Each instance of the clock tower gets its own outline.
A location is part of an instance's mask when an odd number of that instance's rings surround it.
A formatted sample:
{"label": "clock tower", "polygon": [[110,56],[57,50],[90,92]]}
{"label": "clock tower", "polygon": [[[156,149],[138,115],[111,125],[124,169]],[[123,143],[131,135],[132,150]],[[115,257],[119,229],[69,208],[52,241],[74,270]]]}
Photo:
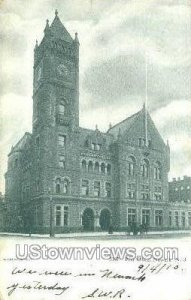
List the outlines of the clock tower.
{"label": "clock tower", "polygon": [[79,126],[79,44],[77,32],[73,40],[58,17],[58,11],[55,12],[55,18],[50,26],[48,19],[44,31],[44,36],[39,46],[37,41],[34,51],[33,98],[33,131],[35,132],[39,127],[52,125],[53,126],[66,126],[73,130]]}
{"label": "clock tower", "polygon": [[[36,43],[34,51],[33,96],[33,141],[34,149],[33,153],[34,157],[34,174],[33,179],[41,183],[41,187],[38,188],[39,192],[47,194],[48,190],[55,191],[55,182],[56,178],[68,178],[72,181],[77,172],[76,167],[79,163],[78,145],[76,146],[78,140],[79,130],[79,44],[77,32],[73,39],[61,22],[56,10],[54,20],[50,26],[47,19],[44,31],[44,36],[40,44]],[[75,193],[75,189],[71,190]]]}

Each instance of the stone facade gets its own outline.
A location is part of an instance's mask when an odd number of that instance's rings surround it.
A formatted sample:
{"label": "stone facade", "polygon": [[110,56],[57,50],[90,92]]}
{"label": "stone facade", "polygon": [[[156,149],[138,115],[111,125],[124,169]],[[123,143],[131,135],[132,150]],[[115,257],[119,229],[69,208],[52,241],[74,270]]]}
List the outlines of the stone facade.
{"label": "stone facade", "polygon": [[169,210],[171,206],[168,195],[168,174],[170,167],[170,152],[169,145],[164,143],[151,118],[145,106],[137,113],[112,127],[106,133],[100,132],[97,127],[94,131],[79,127],[79,41],[76,33],[74,40],[68,33],[56,13],[55,18],[51,25],[47,22],[44,32],[44,36],[40,44],[36,43],[34,52],[33,111],[33,128],[32,133],[26,133],[20,141],[12,148],[8,158],[8,169],[5,176],[6,182],[6,200],[9,212],[9,230],[40,232],[48,232],[53,227],[55,232],[79,231],[84,230],[107,230],[110,224],[117,230],[122,230],[135,221],[139,224],[147,223],[150,228],[169,228]]}

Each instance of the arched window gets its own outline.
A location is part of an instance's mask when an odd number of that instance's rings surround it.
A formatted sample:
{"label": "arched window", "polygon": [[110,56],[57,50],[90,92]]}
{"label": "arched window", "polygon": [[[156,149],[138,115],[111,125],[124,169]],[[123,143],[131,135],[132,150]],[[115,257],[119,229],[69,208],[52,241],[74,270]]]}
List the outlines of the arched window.
{"label": "arched window", "polygon": [[110,175],[111,173],[111,165],[109,163],[107,166],[107,174]]}
{"label": "arched window", "polygon": [[59,106],[59,114],[60,114],[64,115],[65,113],[65,107],[64,103],[60,103]]}
{"label": "arched window", "polygon": [[160,162],[157,162],[154,167],[154,179],[156,180],[160,180],[162,177],[162,170]]}
{"label": "arched window", "polygon": [[136,166],[135,158],[131,156],[128,158],[127,171],[128,176],[134,176],[135,174],[135,164]]}
{"label": "arched window", "polygon": [[65,194],[69,194],[69,184],[70,186],[69,180],[65,178],[63,184],[63,193]]}
{"label": "arched window", "polygon": [[101,173],[104,174],[105,174],[105,164],[103,162],[101,165]]}
{"label": "arched window", "polygon": [[60,194],[61,192],[61,180],[62,179],[58,178],[56,180],[56,194]]}
{"label": "arched window", "polygon": [[144,159],[141,165],[141,176],[145,178],[148,178],[149,174],[149,164],[148,160]]}
{"label": "arched window", "polygon": [[97,161],[95,164],[95,172],[98,173],[99,173],[99,163]]}
{"label": "arched window", "polygon": [[82,162],[82,170],[85,171],[86,171],[86,161],[84,159]]}
{"label": "arched window", "polygon": [[93,172],[93,162],[91,161],[89,161],[88,166],[88,172],[91,172],[89,173]]}

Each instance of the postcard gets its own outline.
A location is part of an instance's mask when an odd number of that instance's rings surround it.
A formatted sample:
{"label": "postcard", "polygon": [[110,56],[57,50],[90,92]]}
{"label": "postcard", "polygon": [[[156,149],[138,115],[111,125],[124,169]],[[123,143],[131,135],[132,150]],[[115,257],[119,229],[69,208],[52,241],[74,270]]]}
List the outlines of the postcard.
{"label": "postcard", "polygon": [[0,288],[0,300],[51,300],[55,299],[78,300],[82,299],[161,300],[191,300],[191,115],[191,20],[190,1],[183,0],[34,0],[0,0],[0,55],[1,59],[0,120]]}

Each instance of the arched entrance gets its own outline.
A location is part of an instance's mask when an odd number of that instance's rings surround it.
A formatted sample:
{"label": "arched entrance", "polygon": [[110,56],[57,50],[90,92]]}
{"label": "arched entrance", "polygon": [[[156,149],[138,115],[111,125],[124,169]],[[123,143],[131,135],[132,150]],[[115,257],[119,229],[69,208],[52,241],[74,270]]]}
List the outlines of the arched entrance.
{"label": "arched entrance", "polygon": [[103,209],[101,212],[100,217],[100,221],[99,219],[100,226],[102,230],[108,230],[109,228],[109,226],[111,222],[111,214],[109,210],[107,209]]}
{"label": "arched entrance", "polygon": [[83,213],[82,217],[82,221],[83,229],[86,231],[93,231],[94,229],[94,213],[92,209],[88,208],[86,208]]}

